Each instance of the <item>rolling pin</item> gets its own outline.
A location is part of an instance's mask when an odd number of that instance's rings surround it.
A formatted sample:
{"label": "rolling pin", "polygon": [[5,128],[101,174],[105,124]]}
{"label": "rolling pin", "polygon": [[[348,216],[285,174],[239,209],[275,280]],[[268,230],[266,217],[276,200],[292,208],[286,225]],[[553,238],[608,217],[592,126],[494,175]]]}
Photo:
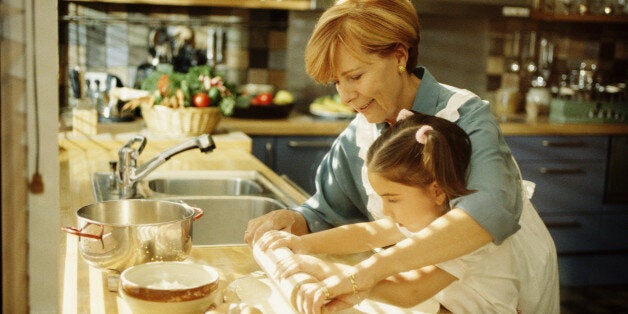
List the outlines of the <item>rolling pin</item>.
{"label": "rolling pin", "polygon": [[315,283],[319,281],[309,274],[303,273],[297,273],[284,279],[282,278],[277,278],[273,275],[275,271],[277,262],[282,259],[293,255],[294,254],[290,249],[286,248],[269,249],[265,251],[261,250],[258,245],[254,245],[252,250],[254,259],[266,274],[273,284],[278,288],[280,293],[287,303],[291,305],[296,311],[296,297],[300,286],[306,283]]}

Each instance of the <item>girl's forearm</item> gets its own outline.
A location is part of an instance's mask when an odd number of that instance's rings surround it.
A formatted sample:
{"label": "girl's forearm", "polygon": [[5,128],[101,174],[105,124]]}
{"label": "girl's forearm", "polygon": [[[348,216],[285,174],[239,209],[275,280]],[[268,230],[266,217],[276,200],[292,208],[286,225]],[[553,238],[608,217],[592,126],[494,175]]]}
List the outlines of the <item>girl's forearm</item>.
{"label": "girl's forearm", "polygon": [[400,240],[402,236],[397,230],[393,223],[386,219],[363,223],[350,224],[319,232],[308,234],[301,237],[308,254],[349,254],[363,252],[377,248],[393,244]]}
{"label": "girl's forearm", "polygon": [[358,272],[356,278],[360,287],[371,287],[376,283],[389,276],[409,270],[418,269],[456,258],[472,252],[490,242],[492,238],[489,233],[470,216],[459,208],[455,208],[439,218],[411,238],[406,239],[387,249],[377,253],[356,265]]}
{"label": "girl's forearm", "polygon": [[378,301],[402,307],[413,307],[427,300],[456,280],[454,276],[446,272],[435,266],[427,266],[419,270],[410,271],[391,276],[381,281],[370,291],[369,298]]}

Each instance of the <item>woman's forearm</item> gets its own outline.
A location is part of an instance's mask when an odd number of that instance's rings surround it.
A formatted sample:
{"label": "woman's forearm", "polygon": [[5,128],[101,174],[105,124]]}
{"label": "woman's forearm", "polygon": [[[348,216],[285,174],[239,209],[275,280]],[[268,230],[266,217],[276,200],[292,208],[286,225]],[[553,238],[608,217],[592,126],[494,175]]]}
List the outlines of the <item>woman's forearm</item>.
{"label": "woman's forearm", "polygon": [[469,215],[459,208],[455,208],[439,218],[411,238],[406,239],[387,249],[373,255],[355,266],[358,270],[357,279],[359,287],[371,287],[376,283],[389,276],[402,272],[420,268],[453,259],[472,252],[493,240],[490,234]]}
{"label": "woman's forearm", "polygon": [[363,252],[377,248],[394,244],[403,238],[394,225],[388,218],[376,221],[346,225],[327,230],[305,235],[301,237],[308,254],[349,254]]}

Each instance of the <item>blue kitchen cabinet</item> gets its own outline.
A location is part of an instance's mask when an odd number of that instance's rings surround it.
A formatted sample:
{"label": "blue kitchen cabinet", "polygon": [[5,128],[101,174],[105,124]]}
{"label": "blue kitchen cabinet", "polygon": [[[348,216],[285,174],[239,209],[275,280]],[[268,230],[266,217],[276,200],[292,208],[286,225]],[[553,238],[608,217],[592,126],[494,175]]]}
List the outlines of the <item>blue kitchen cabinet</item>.
{"label": "blue kitchen cabinet", "polygon": [[273,170],[275,170],[274,166],[275,162],[275,157],[276,153],[275,151],[276,141],[276,137],[272,136],[252,136],[252,152],[255,157],[261,161],[267,166]]}
{"label": "blue kitchen cabinet", "polygon": [[323,158],[330,148],[335,137],[329,136],[252,136],[253,140],[253,154],[279,175],[286,176],[290,180],[301,188],[310,195],[315,192],[315,185],[314,180],[318,166]]}
{"label": "blue kitchen cabinet", "polygon": [[610,136],[508,136],[506,139],[520,167],[524,179],[535,183],[536,187],[532,202],[547,226],[555,242],[559,257],[560,284],[568,286],[612,284],[627,284],[628,278],[624,269],[628,258],[628,204],[605,204],[605,192],[607,175],[609,171],[608,160]]}
{"label": "blue kitchen cabinet", "polygon": [[335,137],[302,137],[279,137],[277,140],[277,160],[276,169],[277,173],[286,175],[295,183],[305,190],[307,193],[312,194],[315,192],[315,177],[319,164],[330,148]]}

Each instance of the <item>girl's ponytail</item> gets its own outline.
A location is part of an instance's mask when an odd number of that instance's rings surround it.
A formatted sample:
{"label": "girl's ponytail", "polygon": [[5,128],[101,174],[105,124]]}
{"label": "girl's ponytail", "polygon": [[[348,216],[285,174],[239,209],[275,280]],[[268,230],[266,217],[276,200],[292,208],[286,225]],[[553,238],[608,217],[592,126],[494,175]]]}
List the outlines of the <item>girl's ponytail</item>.
{"label": "girl's ponytail", "polygon": [[[426,172],[430,173],[441,189],[447,194],[450,199],[471,193],[466,187],[466,166],[468,163],[468,158],[461,158],[466,154],[458,155],[466,149],[464,147],[458,147],[460,151],[456,151],[456,147],[451,146],[457,144],[465,145],[466,143],[458,141],[453,142],[449,137],[457,137],[437,131],[432,127],[426,128],[427,124],[417,130],[417,141],[422,130],[428,129],[424,132],[424,140],[421,161]],[[463,138],[467,138],[466,133]]]}
{"label": "girl's ponytail", "polygon": [[405,110],[399,114],[398,121],[382,134],[371,146],[367,155],[367,166],[371,172],[377,173],[392,181],[407,185],[425,187],[436,181],[440,187],[450,199],[474,192],[466,188],[466,176],[471,153],[471,145],[468,135],[458,125],[441,118]]}

